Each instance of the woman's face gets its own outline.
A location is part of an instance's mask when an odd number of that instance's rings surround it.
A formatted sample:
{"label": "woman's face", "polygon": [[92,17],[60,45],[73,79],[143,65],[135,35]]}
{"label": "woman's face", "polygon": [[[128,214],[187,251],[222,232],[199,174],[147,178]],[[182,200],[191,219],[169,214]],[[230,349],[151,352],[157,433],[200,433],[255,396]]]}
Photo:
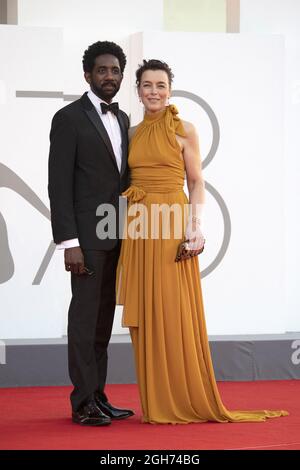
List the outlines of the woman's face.
{"label": "woman's face", "polygon": [[166,72],[162,70],[146,70],[142,75],[140,85],[138,89],[139,96],[145,108],[146,112],[153,113],[161,111],[167,105],[171,90],[169,84],[168,76]]}

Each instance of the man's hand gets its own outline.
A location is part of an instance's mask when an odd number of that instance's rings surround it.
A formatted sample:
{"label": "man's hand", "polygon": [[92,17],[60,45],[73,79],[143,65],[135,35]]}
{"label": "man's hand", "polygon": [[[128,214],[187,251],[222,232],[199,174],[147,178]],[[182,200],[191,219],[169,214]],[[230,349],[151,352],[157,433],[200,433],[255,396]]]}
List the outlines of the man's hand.
{"label": "man's hand", "polygon": [[69,248],[64,250],[65,267],[66,271],[70,271],[74,274],[79,274],[79,275],[87,273],[86,272],[84,266],[84,257],[82,251],[80,247],[72,247],[74,248]]}

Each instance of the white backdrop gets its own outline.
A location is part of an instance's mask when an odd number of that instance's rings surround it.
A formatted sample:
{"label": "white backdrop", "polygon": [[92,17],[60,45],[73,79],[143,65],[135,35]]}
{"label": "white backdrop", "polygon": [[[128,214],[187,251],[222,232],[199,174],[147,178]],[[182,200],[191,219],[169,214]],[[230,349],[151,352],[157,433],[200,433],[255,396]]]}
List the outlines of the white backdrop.
{"label": "white backdrop", "polygon": [[[115,34],[103,32],[99,38],[98,29],[92,30],[77,29],[72,30],[57,28],[35,28],[15,26],[0,26],[0,62],[1,66],[0,81],[1,98],[0,117],[1,138],[0,143],[0,162],[10,168],[32,189],[45,205],[49,207],[47,188],[47,170],[51,119],[56,111],[69,103],[61,98],[47,98],[16,97],[16,91],[62,92],[66,94],[80,95],[88,88],[83,76],[81,60],[84,51],[90,43],[103,39],[114,40],[124,48],[125,53],[129,56],[129,34],[119,32]],[[1,312],[0,338],[41,338],[60,337],[66,333],[67,325],[67,313],[70,296],[69,275],[63,271],[63,251],[55,252],[43,278],[39,285],[32,285],[52,237],[49,220],[11,189],[0,187],[0,210],[5,220],[8,233],[10,250],[15,264],[13,277],[0,284]],[[124,78],[124,87],[117,98],[122,108],[128,111],[129,105],[129,69]],[[116,311],[114,333],[127,333],[120,325],[121,308]]]}
{"label": "white backdrop", "polygon": [[270,34],[279,33],[284,35],[285,43],[285,166],[285,221],[286,243],[285,249],[286,257],[285,271],[286,275],[286,284],[285,288],[286,298],[286,305],[285,314],[289,331],[299,331],[299,313],[300,307],[299,282],[300,250],[299,246],[300,232],[300,221],[299,217],[300,197],[299,185],[300,177],[300,161],[299,157],[300,139],[299,126],[300,116],[300,0],[240,0],[241,7],[240,24],[240,32],[245,33],[259,33]]}
{"label": "white backdrop", "polygon": [[[283,97],[284,87],[284,42],[281,36],[231,34],[175,33],[144,33],[143,38],[143,53],[147,59],[158,55],[173,66],[175,75],[174,89],[186,90],[199,96],[211,106],[217,117],[220,127],[220,144],[215,156],[204,171],[205,180],[216,189],[225,202],[231,218],[231,239],[224,258],[214,271],[203,279],[203,293],[209,334],[280,333],[287,329],[285,310],[284,280],[285,272],[283,205],[284,201],[284,185],[283,149],[284,109]],[[206,224],[207,242],[205,252],[199,257],[201,271],[213,261],[221,245],[224,228],[220,210],[212,196],[207,193]],[[172,99],[180,108],[182,117],[197,124],[203,160],[207,154],[211,143],[211,126],[207,116],[198,105],[186,99]]]}
{"label": "white backdrop", "polygon": [[[284,290],[285,260],[283,251],[277,248],[282,246],[284,234],[283,205],[283,131],[284,53],[282,37],[192,33],[147,33],[130,36],[127,32],[99,36],[97,30],[87,32],[69,29],[10,27],[0,27],[1,100],[0,116],[1,122],[0,161],[20,176],[48,208],[47,179],[48,137],[51,119],[55,111],[67,103],[55,98],[16,98],[16,90],[62,91],[68,94],[80,94],[86,89],[81,70],[81,56],[87,45],[99,39],[108,38],[120,43],[128,55],[129,62],[119,99],[122,108],[132,115],[132,124],[142,115],[134,91],[134,70],[142,58],[160,58],[171,63],[176,76],[173,89],[195,94],[207,103],[215,113],[220,127],[220,143],[215,156],[204,170],[205,180],[220,194],[230,215],[231,233],[228,248],[220,262],[202,281],[209,334],[250,333],[281,333],[289,329],[288,319],[285,315],[285,294]],[[66,317],[70,294],[68,274],[63,271],[62,253],[55,253],[40,284],[31,285],[49,244],[51,234],[49,221],[21,197],[9,189],[0,188],[0,208],[8,230],[10,248],[15,264],[14,276],[0,285],[1,305],[0,338],[59,337],[66,333]],[[206,248],[200,259],[201,272],[209,267],[214,260],[222,243],[224,228],[220,209],[214,197],[208,191],[206,214]],[[195,123],[198,129],[203,159],[207,155],[213,135],[211,125],[206,113],[200,106],[186,98],[176,98],[172,100],[180,109],[182,117]],[[120,326],[121,308],[117,308],[114,333],[127,333]]]}

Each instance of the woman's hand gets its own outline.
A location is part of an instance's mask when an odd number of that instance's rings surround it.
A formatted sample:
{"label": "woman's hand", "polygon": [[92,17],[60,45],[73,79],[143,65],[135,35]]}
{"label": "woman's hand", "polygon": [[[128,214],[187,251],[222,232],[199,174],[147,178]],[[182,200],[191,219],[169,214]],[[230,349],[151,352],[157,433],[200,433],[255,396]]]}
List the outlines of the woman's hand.
{"label": "woman's hand", "polygon": [[189,218],[186,229],[185,234],[185,239],[189,240],[188,247],[188,249],[192,251],[191,252],[192,255],[196,255],[200,254],[205,243],[205,239],[203,233],[201,229],[200,222],[196,217],[191,217],[193,218]]}

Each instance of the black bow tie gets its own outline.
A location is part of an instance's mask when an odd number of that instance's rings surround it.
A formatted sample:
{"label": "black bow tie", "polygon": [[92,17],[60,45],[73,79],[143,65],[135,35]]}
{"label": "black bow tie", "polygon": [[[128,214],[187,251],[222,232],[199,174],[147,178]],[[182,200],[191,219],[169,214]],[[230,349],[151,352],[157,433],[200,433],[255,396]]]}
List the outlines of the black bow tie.
{"label": "black bow tie", "polygon": [[116,102],[110,103],[112,104],[107,104],[103,102],[100,102],[102,113],[105,114],[109,111],[110,111],[116,115],[116,116],[118,115],[119,107],[118,103]]}

